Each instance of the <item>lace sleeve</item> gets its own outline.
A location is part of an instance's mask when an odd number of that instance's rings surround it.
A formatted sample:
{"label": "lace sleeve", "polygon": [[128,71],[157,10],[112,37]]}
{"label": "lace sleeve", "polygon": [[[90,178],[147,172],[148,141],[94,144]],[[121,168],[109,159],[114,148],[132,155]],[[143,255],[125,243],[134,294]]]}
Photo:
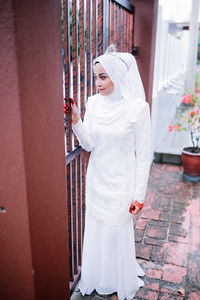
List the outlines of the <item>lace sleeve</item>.
{"label": "lace sleeve", "polygon": [[151,156],[151,122],[150,115],[149,106],[147,102],[142,103],[144,106],[139,114],[137,123],[136,128],[136,140],[135,138],[136,146],[136,189],[134,197],[134,200],[136,200],[141,203],[143,203],[145,198],[147,185],[148,181],[149,173],[151,162],[152,157]]}
{"label": "lace sleeve", "polygon": [[83,123],[80,117],[79,121],[74,125],[72,125],[72,129],[78,140],[83,149],[84,149],[89,152],[93,150],[94,146],[94,142],[93,141],[90,133],[91,127],[91,120],[89,110],[89,106],[87,101],[86,108],[86,110],[84,118],[84,119]]}

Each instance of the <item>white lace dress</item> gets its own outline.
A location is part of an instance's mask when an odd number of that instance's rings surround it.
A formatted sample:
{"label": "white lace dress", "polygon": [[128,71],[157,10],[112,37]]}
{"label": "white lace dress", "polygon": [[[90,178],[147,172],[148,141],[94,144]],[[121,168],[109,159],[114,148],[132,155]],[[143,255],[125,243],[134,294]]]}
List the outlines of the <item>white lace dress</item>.
{"label": "white lace dress", "polygon": [[86,204],[85,227],[83,249],[81,278],[78,286],[82,294],[91,294],[94,289],[100,294],[110,294],[117,292],[119,300],[126,299],[132,299],[139,287],[143,285],[143,281],[137,276],[142,276],[145,274],[138,264],[135,257],[135,252],[133,218],[129,212],[129,208],[132,200],[134,199],[142,203],[145,197],[151,159],[151,147],[150,143],[151,129],[149,106],[144,100],[136,99],[129,102],[123,98],[107,97],[97,94],[88,98],[84,122],[80,121],[72,127],[82,147],[86,150],[91,152],[87,171],[86,184]]}

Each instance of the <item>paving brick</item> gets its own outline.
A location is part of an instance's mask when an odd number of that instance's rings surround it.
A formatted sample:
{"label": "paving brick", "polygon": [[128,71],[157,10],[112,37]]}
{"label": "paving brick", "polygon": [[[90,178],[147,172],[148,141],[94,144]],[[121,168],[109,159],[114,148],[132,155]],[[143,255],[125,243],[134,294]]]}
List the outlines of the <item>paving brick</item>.
{"label": "paving brick", "polygon": [[141,218],[138,222],[136,226],[136,229],[143,230],[145,230],[146,226],[148,222],[148,220],[147,219],[143,219]]}
{"label": "paving brick", "polygon": [[146,219],[153,220],[159,220],[160,211],[156,210],[151,210],[153,209],[149,210],[150,209],[146,210],[145,209],[143,210],[142,211],[141,217]]}
{"label": "paving brick", "polygon": [[170,231],[169,232],[170,234],[180,236],[185,237],[187,236],[187,232],[186,231],[182,226],[181,224],[172,223],[170,227]]}
{"label": "paving brick", "polygon": [[163,293],[165,294],[160,293],[160,298],[158,299],[163,300],[172,300],[170,299],[177,300],[182,300],[185,299],[181,296],[177,296],[169,293]]}
{"label": "paving brick", "polygon": [[169,222],[161,221],[162,220],[154,221],[156,220],[152,220],[148,222],[150,223],[148,224],[160,227],[169,227]]}
{"label": "paving brick", "polygon": [[163,261],[165,252],[165,249],[157,246],[153,246],[152,252],[151,255],[151,259],[152,261],[161,262]]}
{"label": "paving brick", "polygon": [[178,212],[172,212],[171,217],[171,222],[175,222],[176,223],[182,224],[184,220],[184,216]]}
{"label": "paving brick", "polygon": [[163,276],[162,280],[163,280],[179,284],[180,283],[182,282],[187,273],[187,269],[183,267],[171,265],[170,264],[166,264],[162,267],[163,273],[164,271]]}
{"label": "paving brick", "polygon": [[135,230],[135,241],[137,242],[141,242],[141,241],[143,237],[144,231],[140,230]]}
{"label": "paving brick", "polygon": [[165,242],[166,241],[162,240],[151,238],[145,237],[144,242],[146,244],[158,246],[163,246]]}
{"label": "paving brick", "polygon": [[168,222],[170,218],[170,212],[161,212],[159,218],[162,222],[163,221]]}
{"label": "paving brick", "polygon": [[161,198],[161,196],[159,200],[155,201],[154,202],[152,206],[155,209],[164,210],[164,212],[166,207],[168,209],[165,211],[169,212],[171,208],[172,202],[172,201],[171,197],[167,198],[165,194],[165,197]]}
{"label": "paving brick", "polygon": [[198,287],[200,290],[200,256],[199,249],[198,251],[194,251],[190,256],[189,254],[188,263],[188,276],[189,284]]}
{"label": "paving brick", "polygon": [[147,193],[145,203],[145,207],[150,206],[151,206],[151,205],[153,202],[155,198],[155,193],[152,192],[151,189],[147,189]]}
{"label": "paving brick", "polygon": [[147,277],[154,279],[161,279],[161,277],[163,273],[163,271],[159,269],[155,270],[157,269],[150,269],[146,271],[145,274]]}
{"label": "paving brick", "polygon": [[183,203],[179,203],[175,202],[173,204],[173,208],[172,213],[177,214],[184,214],[184,213],[186,209],[184,204]]}
{"label": "paving brick", "polygon": [[135,244],[136,248],[136,257],[139,258],[145,259],[148,260],[150,259],[150,257],[152,250],[152,246],[148,245],[140,244],[141,243],[137,243]]}
{"label": "paving brick", "polygon": [[200,291],[195,291],[197,292],[193,292],[189,295],[188,299],[191,300],[199,300],[200,298]]}
{"label": "paving brick", "polygon": [[153,291],[145,289],[141,289],[136,293],[136,297],[139,297],[143,299],[153,300],[157,300],[158,298],[158,293],[155,291]]}
{"label": "paving brick", "polygon": [[167,236],[167,228],[163,227],[159,227],[152,225],[148,225],[146,233],[147,238],[148,237],[160,239],[165,239]]}
{"label": "paving brick", "polygon": [[155,262],[142,259],[140,259],[138,258],[137,260],[140,265],[141,265],[144,270],[155,269],[159,269],[161,265],[160,264]]}
{"label": "paving brick", "polygon": [[[171,283],[166,282],[168,283],[163,284],[161,290],[160,289],[161,293],[168,293],[178,296],[183,297],[185,296],[185,292],[188,292],[185,289],[185,287],[175,284],[170,282]],[[180,294],[180,289],[184,290],[183,291],[183,294]]]}
{"label": "paving brick", "polygon": [[187,266],[187,262],[188,246],[187,244],[177,243],[168,243],[166,251],[166,257],[165,262],[167,263],[176,265],[181,266]]}
{"label": "paving brick", "polygon": [[190,243],[189,236],[187,235],[186,237],[182,237],[174,235],[170,235],[169,233],[168,238],[168,240],[172,242],[178,242],[187,244]]}
{"label": "paving brick", "polygon": [[172,295],[168,293],[164,293],[161,297],[160,300],[174,300],[174,299],[173,295]]}
{"label": "paving brick", "polygon": [[159,290],[159,283],[153,283],[151,284],[145,284],[144,288],[153,290],[158,292]]}

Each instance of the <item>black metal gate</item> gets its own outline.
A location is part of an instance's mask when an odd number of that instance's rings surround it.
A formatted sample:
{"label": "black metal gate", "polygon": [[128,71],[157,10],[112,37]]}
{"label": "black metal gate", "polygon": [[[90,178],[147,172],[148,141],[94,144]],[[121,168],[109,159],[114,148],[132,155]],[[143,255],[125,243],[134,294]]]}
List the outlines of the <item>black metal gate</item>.
{"label": "black metal gate", "polygon": [[[69,97],[73,98],[79,109],[81,117],[84,118],[85,103],[88,96],[96,93],[92,71],[92,60],[97,56],[103,53],[109,44],[114,43],[120,52],[128,52],[133,53],[134,47],[134,7],[126,0],[120,0],[116,1],[110,0],[63,0],[63,5],[62,14],[63,20],[63,38],[64,60],[65,94],[66,102],[70,109]],[[80,147],[76,138],[73,134],[71,128],[71,120],[70,113],[65,117],[66,135],[66,162],[67,184],[67,200],[68,214],[69,236],[69,242],[70,282],[70,288],[72,292],[80,274],[81,266],[81,258],[84,227],[85,195],[85,176],[89,154]]]}

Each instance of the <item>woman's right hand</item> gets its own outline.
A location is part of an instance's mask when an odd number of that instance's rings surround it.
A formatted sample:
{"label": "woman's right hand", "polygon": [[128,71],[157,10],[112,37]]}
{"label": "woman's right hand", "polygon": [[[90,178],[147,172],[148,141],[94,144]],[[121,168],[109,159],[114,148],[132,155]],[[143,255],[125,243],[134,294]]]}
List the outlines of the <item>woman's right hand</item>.
{"label": "woman's right hand", "polygon": [[78,109],[75,103],[73,103],[72,105],[71,103],[72,115],[71,113],[72,119],[72,123],[73,125],[77,124],[80,118]]}

